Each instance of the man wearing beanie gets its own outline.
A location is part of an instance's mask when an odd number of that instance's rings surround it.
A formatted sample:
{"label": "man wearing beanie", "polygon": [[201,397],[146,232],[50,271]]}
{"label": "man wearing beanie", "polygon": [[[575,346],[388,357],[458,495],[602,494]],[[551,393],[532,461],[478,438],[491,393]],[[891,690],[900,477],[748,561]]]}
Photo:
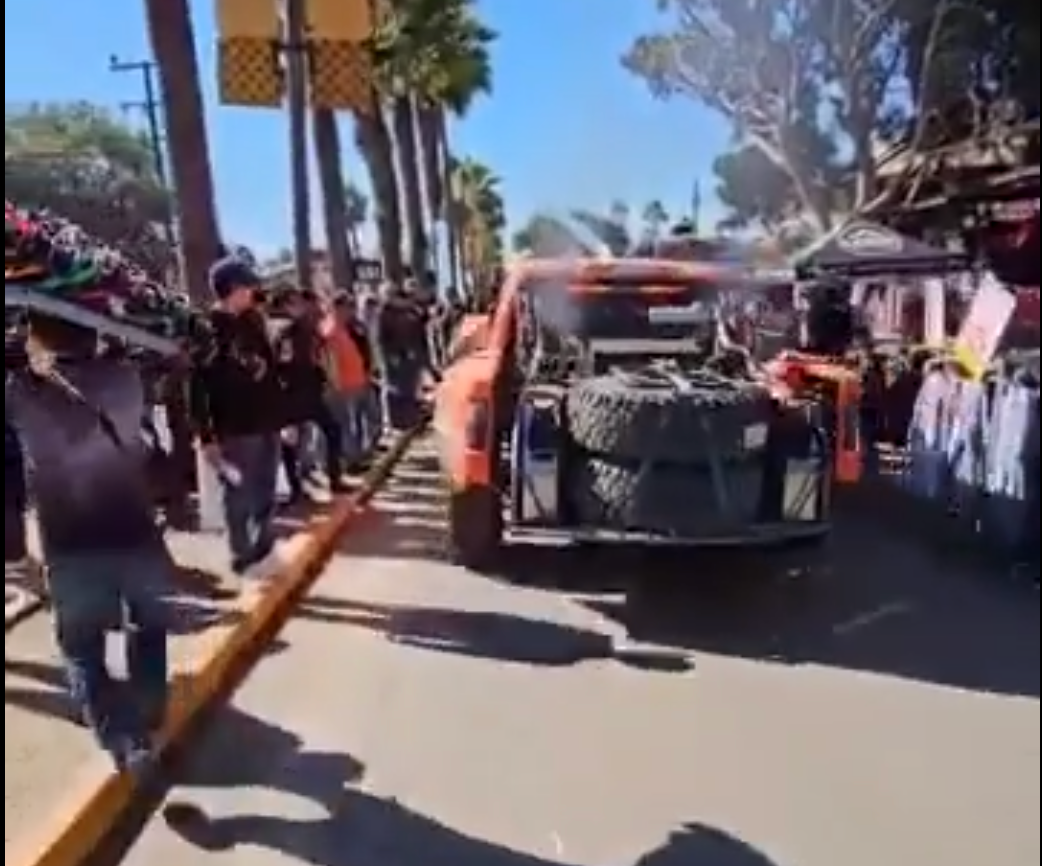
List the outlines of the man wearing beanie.
{"label": "man wearing beanie", "polygon": [[256,574],[275,551],[275,537],[273,525],[277,504],[277,484],[279,460],[279,433],[284,423],[283,398],[265,318],[255,304],[261,281],[251,264],[234,256],[218,260],[210,270],[210,286],[217,301],[210,315],[210,339],[195,360],[191,384],[190,404],[194,425],[206,457],[220,479],[232,569],[243,577]]}

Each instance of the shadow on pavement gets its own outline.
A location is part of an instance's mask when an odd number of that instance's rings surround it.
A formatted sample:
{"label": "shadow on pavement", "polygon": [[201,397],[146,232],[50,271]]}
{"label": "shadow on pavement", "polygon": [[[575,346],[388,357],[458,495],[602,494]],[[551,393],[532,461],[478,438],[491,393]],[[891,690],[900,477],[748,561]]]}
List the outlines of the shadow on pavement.
{"label": "shadow on pavement", "polygon": [[807,572],[786,574],[751,568],[748,560],[664,558],[656,572],[649,556],[643,580],[632,579],[626,591],[613,598],[582,598],[582,604],[623,626],[632,639],[699,652],[792,664],[813,664],[874,673],[981,692],[1038,698],[1040,686],[1039,610],[1036,592],[1032,588],[989,584],[918,558],[901,560],[883,550],[874,550],[838,529],[833,553]]}
{"label": "shadow on pavement", "polygon": [[778,866],[773,859],[725,831],[704,824],[692,822],[675,832],[661,847],[643,856],[634,866]]}
{"label": "shadow on pavement", "polygon": [[[912,540],[897,537],[861,515],[838,512],[832,539],[822,552],[779,557],[769,553],[710,553],[690,549],[668,550],[629,545],[589,547],[510,546],[500,577],[509,582],[567,593],[599,615],[621,624],[632,640],[687,652],[702,652],[791,664],[816,664],[983,692],[1038,698],[1040,694],[1040,624],[1037,588],[993,581],[970,562],[956,563],[933,555]],[[420,627],[406,626],[400,640],[452,652],[540,664],[571,664],[575,661],[553,661],[591,652],[600,635],[565,634],[551,623],[523,624],[506,615],[441,612],[419,618]],[[345,556],[446,561],[445,532],[435,467],[412,457],[392,479],[367,519],[378,524],[355,535],[344,545]],[[451,632],[446,639],[438,630],[447,623]]]}
{"label": "shadow on pavement", "polygon": [[[5,658],[5,676],[23,681],[26,685],[5,683],[5,704],[17,707],[32,713],[71,724],[77,727],[84,727],[84,723],[67,689],[65,677],[59,668],[36,661]],[[176,695],[192,682],[192,673],[178,672],[171,677],[170,690],[172,695]],[[116,691],[129,689],[124,679],[116,677],[111,684]],[[271,655],[283,651],[286,645],[282,642],[272,645]],[[132,698],[128,690],[127,697]]]}
{"label": "shadow on pavement", "polygon": [[362,602],[344,602],[317,596],[309,598],[297,613],[297,617],[372,629],[402,646],[487,660],[532,666],[565,667],[592,661],[614,661],[639,670],[682,673],[693,667],[685,654],[672,651],[630,647],[618,648],[607,634],[574,626],[501,612],[371,604]]}
{"label": "shadow on pavement", "polygon": [[[231,851],[238,848],[265,849],[310,866],[548,866],[579,866],[518,851],[475,837],[411,810],[397,801],[360,790],[364,772],[362,764],[349,756],[300,752],[301,741],[295,735],[235,710],[230,710],[219,720],[209,743],[185,770],[181,782],[187,786],[261,786],[310,799],[327,811],[327,817],[316,820],[295,820],[266,815],[243,815],[213,818],[189,795],[172,797],[162,812],[165,824],[185,842],[205,852]],[[641,857],[633,866],[777,866],[771,859],[724,831],[693,822],[672,835],[661,847]]]}
{"label": "shadow on pavement", "polygon": [[5,678],[15,678],[26,683],[13,685],[9,680],[5,682],[5,705],[15,706],[34,714],[78,725],[80,721],[74,705],[68,695],[63,674],[59,668],[34,661],[5,658]]}

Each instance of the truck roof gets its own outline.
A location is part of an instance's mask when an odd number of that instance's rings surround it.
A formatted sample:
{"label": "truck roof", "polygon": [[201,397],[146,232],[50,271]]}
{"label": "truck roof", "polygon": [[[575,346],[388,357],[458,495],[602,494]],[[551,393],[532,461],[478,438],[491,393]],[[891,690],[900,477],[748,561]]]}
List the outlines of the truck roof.
{"label": "truck roof", "polygon": [[574,292],[609,291],[611,286],[629,286],[653,293],[667,292],[673,287],[692,288],[701,284],[709,286],[753,284],[757,280],[745,270],[732,265],[675,261],[650,258],[524,258],[516,260],[507,267],[507,281],[519,285],[530,282],[556,282]]}

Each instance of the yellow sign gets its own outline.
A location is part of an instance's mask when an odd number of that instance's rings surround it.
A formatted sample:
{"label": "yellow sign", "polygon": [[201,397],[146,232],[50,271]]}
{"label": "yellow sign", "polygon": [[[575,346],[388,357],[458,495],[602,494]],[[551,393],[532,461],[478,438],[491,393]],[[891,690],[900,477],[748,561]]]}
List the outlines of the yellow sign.
{"label": "yellow sign", "polygon": [[277,0],[216,0],[216,14],[218,35],[221,40],[239,39],[278,40],[282,32],[281,5]]}
{"label": "yellow sign", "polygon": [[373,108],[372,90],[373,70],[371,54],[364,46],[351,42],[323,40],[316,40],[311,43],[310,59],[311,63],[311,102],[314,107],[341,111],[368,112]]}
{"label": "yellow sign", "polygon": [[306,0],[306,20],[310,36],[315,40],[341,42],[361,42],[370,38],[374,29],[373,0]]}
{"label": "yellow sign", "polygon": [[218,67],[219,97],[222,104],[230,106],[279,108],[282,104],[286,89],[278,42],[271,40],[249,39],[222,39],[218,44]]}

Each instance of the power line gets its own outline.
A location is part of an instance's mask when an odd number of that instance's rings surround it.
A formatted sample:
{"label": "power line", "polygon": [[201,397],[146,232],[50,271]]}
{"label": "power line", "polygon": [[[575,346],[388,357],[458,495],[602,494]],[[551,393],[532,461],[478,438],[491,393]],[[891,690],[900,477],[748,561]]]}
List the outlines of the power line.
{"label": "power line", "polygon": [[[158,71],[155,61],[149,59],[133,61],[122,60],[116,55],[109,55],[109,72],[124,74],[135,74],[140,77],[142,89],[142,98],[121,103],[121,108],[125,111],[136,109],[142,111],[146,118],[149,144],[152,155],[156,178],[161,187],[172,194],[173,190],[169,180],[167,169],[161,115],[161,107],[157,97],[156,78]],[[168,242],[173,243],[177,241],[172,212],[172,207],[168,206],[166,212],[165,226]]]}
{"label": "power line", "polygon": [[123,109],[134,108],[142,110],[147,121],[149,142],[153,157],[155,170],[157,178],[164,187],[168,186],[168,182],[161,127],[161,108],[156,95],[155,78],[157,71],[155,62],[151,60],[125,61],[112,54],[109,60],[109,70],[114,73],[128,73],[140,75],[143,96],[140,100],[122,103]]}

